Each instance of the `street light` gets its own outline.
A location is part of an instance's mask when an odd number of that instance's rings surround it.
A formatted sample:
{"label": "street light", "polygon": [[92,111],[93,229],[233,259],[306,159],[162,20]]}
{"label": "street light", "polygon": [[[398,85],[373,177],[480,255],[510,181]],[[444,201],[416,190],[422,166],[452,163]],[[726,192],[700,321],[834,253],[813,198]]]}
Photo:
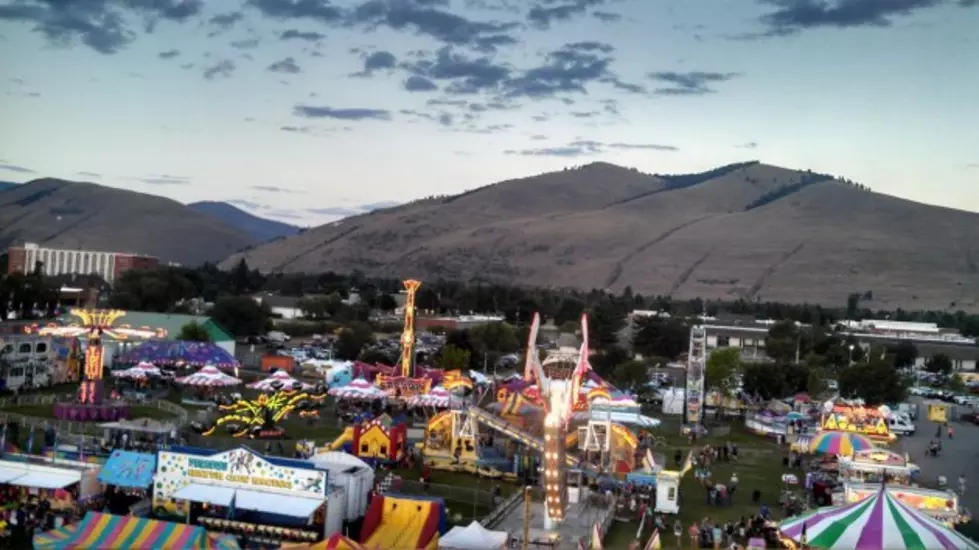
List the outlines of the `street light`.
{"label": "street light", "polygon": [[853,353],[855,346],[851,343],[848,348],[849,350],[849,366],[851,366],[852,368],[853,362]]}

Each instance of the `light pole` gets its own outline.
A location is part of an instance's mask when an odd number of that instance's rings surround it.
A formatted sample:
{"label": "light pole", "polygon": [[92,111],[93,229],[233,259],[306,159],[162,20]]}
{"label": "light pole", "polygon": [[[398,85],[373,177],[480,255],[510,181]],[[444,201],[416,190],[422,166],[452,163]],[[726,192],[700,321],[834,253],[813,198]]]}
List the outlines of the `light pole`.
{"label": "light pole", "polygon": [[851,344],[848,346],[849,352],[849,366],[852,367],[853,365],[853,353],[855,345]]}

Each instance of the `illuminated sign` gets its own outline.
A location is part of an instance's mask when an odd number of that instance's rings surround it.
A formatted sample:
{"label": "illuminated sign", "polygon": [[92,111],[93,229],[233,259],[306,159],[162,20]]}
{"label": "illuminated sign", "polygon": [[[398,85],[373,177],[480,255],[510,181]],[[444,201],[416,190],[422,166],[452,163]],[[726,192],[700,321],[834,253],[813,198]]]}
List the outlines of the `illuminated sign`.
{"label": "illuminated sign", "polygon": [[428,378],[416,378],[389,376],[379,374],[376,378],[375,382],[378,387],[393,397],[407,398],[428,393],[431,388],[432,380]]}
{"label": "illuminated sign", "polygon": [[948,422],[948,405],[936,403],[932,403],[928,405],[928,419],[933,422],[942,423]]}
{"label": "illuminated sign", "polygon": [[885,420],[881,417],[852,417],[838,413],[834,413],[823,417],[821,424],[821,429],[828,431],[846,431],[859,433],[874,437],[883,437],[890,438],[891,436]]}
{"label": "illuminated sign", "polygon": [[[940,491],[916,492],[888,489],[889,494],[901,502],[915,509],[925,512],[957,512],[957,500],[954,495]],[[846,492],[847,503],[852,503],[860,501],[876,494],[879,489],[858,489],[848,488]]]}

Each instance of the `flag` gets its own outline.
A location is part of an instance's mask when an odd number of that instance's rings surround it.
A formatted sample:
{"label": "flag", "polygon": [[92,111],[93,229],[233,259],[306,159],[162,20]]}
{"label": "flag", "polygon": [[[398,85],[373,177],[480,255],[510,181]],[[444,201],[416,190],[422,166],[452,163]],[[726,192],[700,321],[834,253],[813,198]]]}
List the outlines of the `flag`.
{"label": "flag", "polygon": [[658,529],[655,529],[643,550],[660,550],[662,547],[659,534]]}
{"label": "flag", "polygon": [[603,550],[602,539],[600,528],[599,524],[597,522],[593,525],[592,532],[590,550]]}

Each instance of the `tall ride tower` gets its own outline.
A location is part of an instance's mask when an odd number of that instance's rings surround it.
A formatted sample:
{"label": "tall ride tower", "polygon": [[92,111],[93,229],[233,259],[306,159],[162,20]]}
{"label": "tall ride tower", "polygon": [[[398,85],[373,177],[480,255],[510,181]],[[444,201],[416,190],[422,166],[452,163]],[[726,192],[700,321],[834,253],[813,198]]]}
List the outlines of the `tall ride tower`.
{"label": "tall ride tower", "polygon": [[415,315],[416,311],[415,302],[415,297],[418,290],[422,283],[418,280],[409,280],[402,281],[406,292],[406,299],[404,307],[404,325],[401,340],[400,376],[409,378],[414,376],[415,356]]}

